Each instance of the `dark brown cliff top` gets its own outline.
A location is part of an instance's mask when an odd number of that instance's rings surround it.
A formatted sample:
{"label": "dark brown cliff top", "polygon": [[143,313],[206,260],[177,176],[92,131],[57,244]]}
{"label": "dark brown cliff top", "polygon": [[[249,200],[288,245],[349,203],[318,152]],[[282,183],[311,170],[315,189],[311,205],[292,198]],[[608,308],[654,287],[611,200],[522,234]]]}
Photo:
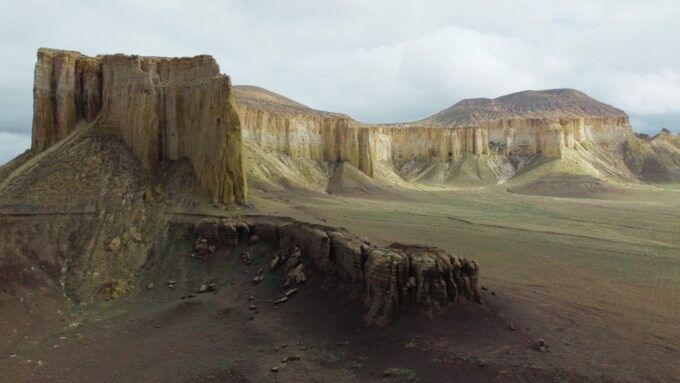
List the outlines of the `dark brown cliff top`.
{"label": "dark brown cliff top", "polygon": [[272,111],[284,114],[301,114],[314,115],[322,117],[351,118],[345,114],[316,110],[281,95],[256,86],[246,85],[234,85],[232,91],[236,100],[237,106],[245,106],[267,111]]}
{"label": "dark brown cliff top", "polygon": [[[518,118],[523,119],[534,118],[538,119],[579,118],[627,118],[626,112],[597,100],[575,89],[554,89],[536,91],[530,90],[510,94],[493,99],[481,98],[465,99],[425,119],[409,123],[379,124],[360,124],[364,125],[385,126],[473,126],[490,121]],[[317,110],[311,108],[278,94],[256,86],[241,85],[232,87],[238,105],[247,106],[262,110],[288,114],[301,114],[352,119],[348,115]]]}
{"label": "dark brown cliff top", "polygon": [[609,105],[596,100],[577,90],[571,89],[553,89],[538,91],[529,90],[510,94],[493,99],[483,98],[465,99],[442,111],[426,119],[435,123],[459,126],[477,125],[481,122],[495,120],[517,118],[530,118],[553,119],[567,117],[626,118],[626,113]]}

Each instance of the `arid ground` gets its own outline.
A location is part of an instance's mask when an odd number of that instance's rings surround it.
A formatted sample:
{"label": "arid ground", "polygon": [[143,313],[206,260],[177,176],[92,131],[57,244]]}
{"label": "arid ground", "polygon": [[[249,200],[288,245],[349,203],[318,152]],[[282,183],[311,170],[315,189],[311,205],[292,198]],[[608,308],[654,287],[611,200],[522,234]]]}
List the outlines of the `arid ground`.
{"label": "arid ground", "polygon": [[[215,258],[198,262],[179,255],[191,246],[191,240],[180,236],[168,244],[166,260],[148,267],[136,292],[120,300],[87,309],[81,325],[34,342],[27,328],[3,338],[0,381],[85,381],[242,382],[416,381],[425,382],[474,381],[561,382],[584,381],[674,381],[680,373],[680,323],[676,320],[680,307],[680,194],[679,188],[638,186],[581,198],[510,194],[503,185],[476,189],[398,190],[376,194],[358,192],[349,197],[290,190],[264,190],[251,187],[252,211],[344,227],[380,245],[396,241],[430,244],[477,259],[482,268],[483,306],[465,302],[431,317],[407,311],[385,330],[366,326],[361,320],[364,310],[353,297],[352,289],[314,275],[292,300],[275,308],[271,303],[280,289],[271,277],[256,287],[251,284],[253,269],[268,261],[271,251],[266,244],[254,245],[255,265],[245,266],[233,255],[218,251]],[[166,282],[173,279],[198,283],[207,278],[218,283],[217,292],[188,297],[196,288],[190,282],[168,290]],[[534,345],[539,338],[545,340],[548,352],[539,352]],[[151,281],[156,286],[149,291],[144,286]]]}

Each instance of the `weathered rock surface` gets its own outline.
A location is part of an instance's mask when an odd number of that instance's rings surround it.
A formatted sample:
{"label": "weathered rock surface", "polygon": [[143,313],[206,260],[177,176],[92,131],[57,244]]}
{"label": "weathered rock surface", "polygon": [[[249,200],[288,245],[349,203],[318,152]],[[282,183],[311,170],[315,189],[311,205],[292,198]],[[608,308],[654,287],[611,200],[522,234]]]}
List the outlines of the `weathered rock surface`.
{"label": "weathered rock surface", "polygon": [[122,139],[146,168],[155,172],[163,161],[187,157],[194,168],[200,184],[209,192],[215,203],[243,203],[247,194],[243,167],[240,123],[234,105],[229,76],[220,74],[218,65],[211,56],[198,56],[191,58],[168,58],[115,55],[88,57],[77,52],[39,49],[35,73],[33,134],[32,151],[38,154],[71,134],[79,121],[90,122],[101,132],[118,136]]}
{"label": "weathered rock surface", "polygon": [[[476,262],[452,255],[438,248],[395,243],[385,248],[370,245],[359,238],[341,229],[271,217],[243,217],[238,219],[204,219],[194,226],[194,234],[199,237],[205,235],[208,226],[212,226],[216,231],[218,227],[246,225],[261,237],[278,244],[279,251],[272,257],[271,270],[281,269],[285,277],[284,287],[306,282],[310,276],[319,273],[338,276],[363,292],[364,301],[368,308],[365,320],[369,324],[386,325],[401,311],[409,307],[415,307],[423,310],[430,315],[462,298],[470,301],[481,302],[478,286],[479,268]],[[214,240],[214,244],[231,245],[219,238]]]}
{"label": "weathered rock surface", "polygon": [[651,182],[680,182],[680,134],[674,135],[666,129],[662,129],[660,133],[652,137],[647,136],[630,138],[625,144],[624,159],[629,168],[644,181]]}
{"label": "weathered rock surface", "polygon": [[143,199],[144,188],[149,182],[148,175],[119,138],[89,132],[73,135],[63,141],[58,151],[43,152],[12,173],[11,177],[0,184],[0,276],[0,290],[11,293],[27,288],[44,290],[57,289],[73,301],[88,301],[103,295],[113,298],[120,296],[124,286],[130,286],[134,274],[146,261],[164,226],[157,215]]}
{"label": "weathered rock surface", "polygon": [[[245,142],[256,145],[266,151],[275,151],[296,160],[324,161],[331,164],[341,162],[351,164],[370,177],[377,176],[376,169],[380,167],[391,169],[406,180],[442,183],[452,182],[470,160],[479,164],[478,158],[489,158],[484,163],[489,178],[504,178],[508,167],[517,166],[518,158],[538,155],[547,158],[562,158],[565,150],[576,150],[585,146],[604,146],[609,150],[615,149],[620,153],[623,145],[633,134],[626,114],[622,111],[597,101],[578,91],[569,89],[521,92],[493,99],[464,100],[447,109],[421,121],[396,124],[366,124],[358,122],[346,115],[315,110],[263,89],[249,86],[238,86],[234,88]],[[621,173],[630,174],[625,168]]]}

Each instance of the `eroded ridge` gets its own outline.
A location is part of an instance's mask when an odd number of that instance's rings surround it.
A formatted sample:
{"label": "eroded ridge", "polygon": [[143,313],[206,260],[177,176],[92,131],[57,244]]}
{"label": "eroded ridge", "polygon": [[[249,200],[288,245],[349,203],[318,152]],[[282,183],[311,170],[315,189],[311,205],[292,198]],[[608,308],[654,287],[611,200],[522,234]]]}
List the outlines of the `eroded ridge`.
{"label": "eroded ridge", "polygon": [[409,307],[415,307],[431,315],[442,308],[463,299],[481,303],[478,287],[479,266],[475,261],[456,256],[434,247],[394,243],[386,247],[377,247],[342,229],[272,217],[252,217],[238,220],[228,219],[205,218],[195,224],[194,233],[204,246],[235,245],[256,236],[259,240],[276,244],[278,251],[272,254],[270,270],[282,270],[284,274],[284,287],[305,282],[309,276],[317,272],[340,277],[344,281],[353,284],[361,293],[368,310],[364,317],[366,323],[381,326],[388,324],[403,310]]}

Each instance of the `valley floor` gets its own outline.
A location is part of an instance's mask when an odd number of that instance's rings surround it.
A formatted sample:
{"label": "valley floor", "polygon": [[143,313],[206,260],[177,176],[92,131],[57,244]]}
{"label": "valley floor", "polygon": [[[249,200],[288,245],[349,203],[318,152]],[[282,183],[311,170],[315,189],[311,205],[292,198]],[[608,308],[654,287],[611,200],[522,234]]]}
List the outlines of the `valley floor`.
{"label": "valley floor", "polygon": [[[453,305],[432,318],[407,311],[386,329],[367,328],[360,319],[365,312],[349,287],[341,287],[313,275],[290,302],[274,308],[271,302],[282,292],[272,275],[257,287],[252,284],[253,269],[268,264],[272,251],[265,243],[248,249],[234,249],[230,253],[253,252],[255,265],[246,266],[225,250],[218,250],[213,261],[199,262],[182,255],[191,250],[191,238],[168,243],[167,256],[144,272],[135,291],[122,299],[84,310],[82,325],[35,340],[11,335],[0,348],[0,381],[71,382],[75,381],[150,382],[464,382],[673,382],[680,376],[680,322],[680,189],[673,188],[634,187],[584,198],[563,198],[512,194],[502,185],[476,189],[392,190],[342,196],[279,188],[268,190],[253,184],[250,198],[256,214],[279,215],[346,228],[378,245],[399,241],[432,245],[480,262],[484,305],[465,303]],[[206,278],[217,282],[217,292],[187,298]],[[188,281],[172,290],[164,285],[171,279]],[[548,352],[539,352],[534,345],[543,338]],[[153,290],[145,289],[148,282],[156,284]]]}
{"label": "valley floor", "polygon": [[[262,211],[341,226],[381,244],[397,241],[429,244],[478,261],[481,266],[481,283],[513,308],[515,317],[507,320],[523,323],[521,330],[531,338],[544,338],[551,346],[552,362],[567,370],[575,370],[592,377],[605,376],[634,381],[674,381],[680,374],[680,322],[680,192],[676,187],[635,186],[610,193],[593,194],[590,198],[563,198],[512,194],[499,184],[494,187],[458,190],[396,192],[392,194],[345,197],[322,195],[312,196],[288,191],[280,192],[275,200],[270,192],[254,191],[254,204]],[[488,355],[498,350],[487,350]]]}

